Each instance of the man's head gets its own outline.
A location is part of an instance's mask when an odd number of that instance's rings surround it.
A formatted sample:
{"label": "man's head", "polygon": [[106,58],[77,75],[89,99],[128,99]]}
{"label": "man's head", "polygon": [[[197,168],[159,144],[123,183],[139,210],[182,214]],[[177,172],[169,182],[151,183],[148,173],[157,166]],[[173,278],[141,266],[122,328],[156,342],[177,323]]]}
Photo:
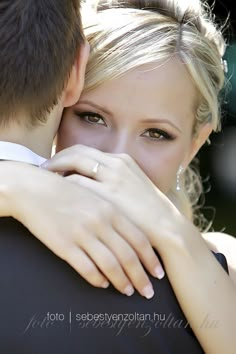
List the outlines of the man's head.
{"label": "man's head", "polygon": [[47,120],[52,110],[60,103],[60,107],[71,105],[78,99],[83,83],[84,68],[87,54],[80,16],[80,0],[5,0],[0,2],[0,127],[3,128],[16,123],[26,127],[34,127]]}

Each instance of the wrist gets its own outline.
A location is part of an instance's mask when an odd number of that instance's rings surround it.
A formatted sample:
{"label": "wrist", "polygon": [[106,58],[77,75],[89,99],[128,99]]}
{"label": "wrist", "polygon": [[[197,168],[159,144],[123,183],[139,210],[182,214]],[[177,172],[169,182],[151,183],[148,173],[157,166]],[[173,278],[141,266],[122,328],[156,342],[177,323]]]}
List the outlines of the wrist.
{"label": "wrist", "polygon": [[0,217],[6,217],[11,216],[17,219],[21,209],[21,201],[23,193],[21,193],[24,186],[24,180],[28,181],[22,177],[24,177],[28,169],[28,165],[22,163],[10,161],[5,161],[1,163],[0,176]]}
{"label": "wrist", "polygon": [[193,224],[193,223],[184,216],[177,210],[173,210],[172,215],[168,219],[163,221],[164,225],[160,229],[165,230],[163,234],[162,240],[160,244],[160,253],[163,258],[165,262],[165,258],[169,260],[171,256],[181,255],[188,258],[193,256],[196,250],[197,245],[203,241],[201,235],[199,231]]}
{"label": "wrist", "polygon": [[12,172],[12,167],[10,162],[1,162],[0,177],[0,217],[12,216],[11,215],[11,209],[10,205],[12,204],[12,196],[14,195],[13,188],[13,178],[14,174]]}

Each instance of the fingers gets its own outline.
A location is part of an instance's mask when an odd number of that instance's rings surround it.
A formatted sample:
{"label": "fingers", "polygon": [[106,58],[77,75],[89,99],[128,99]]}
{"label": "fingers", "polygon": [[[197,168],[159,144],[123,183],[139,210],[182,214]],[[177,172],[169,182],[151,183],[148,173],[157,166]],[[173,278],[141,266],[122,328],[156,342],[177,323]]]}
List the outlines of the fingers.
{"label": "fingers", "polygon": [[109,283],[102,273],[100,272],[92,260],[88,257],[84,251],[80,249],[81,248],[76,245],[74,245],[70,247],[71,248],[67,251],[67,255],[62,258],[69,264],[88,282],[93,286],[107,288],[109,285]]}
{"label": "fingers", "polygon": [[86,146],[80,145],[75,145],[60,152],[55,155],[49,160],[48,160],[43,164],[39,167],[45,168],[51,171],[58,172],[70,171],[74,171],[88,177],[93,178],[97,175],[94,171],[94,169],[98,163],[104,167],[108,165],[113,158],[104,153],[100,151]]}
{"label": "fingers", "polygon": [[39,167],[47,169],[54,172],[58,172],[73,171],[85,176],[96,179],[98,181],[102,181],[104,182],[109,181],[113,178],[118,174],[126,173],[131,169],[137,173],[138,167],[129,155],[125,154],[116,155],[116,154],[111,155],[89,147],[82,145],[75,145],[60,152],[55,155],[49,160],[48,160],[43,164]]}
{"label": "fingers", "polygon": [[[111,214],[109,210],[103,215],[102,230],[97,231],[94,227],[94,219],[90,221],[91,226],[89,234],[92,235],[90,239],[86,238],[83,244],[80,238],[79,246],[80,252],[84,252],[82,260],[70,259],[74,266],[83,277],[92,284],[100,284],[105,281],[104,275],[113,285],[116,289],[123,293],[130,295],[134,292],[134,287],[142,295],[149,299],[154,295],[152,285],[142,265],[155,277],[161,279],[165,274],[161,264],[150,243],[147,236],[144,234],[146,222],[139,223],[136,213],[134,222],[142,226],[140,230],[127,218],[118,212],[116,218],[108,217],[104,217],[104,215]],[[122,188],[123,195],[121,207],[119,203],[122,196],[120,185],[120,176],[123,176],[124,181],[131,180],[132,175],[132,171],[136,172],[133,177],[137,191],[140,191],[140,185],[137,177],[139,170],[134,161],[128,155],[112,156],[92,148],[80,145],[77,145],[62,151],[56,155],[47,163],[46,168],[52,171],[62,172],[63,171],[75,171],[81,175],[71,175],[65,179],[78,184],[93,192],[98,196],[103,199],[129,214],[130,208],[126,209],[129,202],[131,209],[136,210],[134,205],[130,202],[129,195],[136,195],[136,191],[132,194],[130,191],[130,186],[124,185]],[[86,265],[82,270],[80,264],[83,261]],[[108,181],[110,183],[99,183]],[[95,223],[99,223],[97,219]]]}
{"label": "fingers", "polygon": [[96,265],[106,277],[113,285],[118,291],[128,296],[132,295],[134,293],[134,289],[131,284],[129,279],[125,273],[119,261],[110,249],[104,244],[100,241],[93,237],[86,240],[85,248],[86,252],[93,261],[94,261]]}
{"label": "fingers", "polygon": [[114,226],[118,233],[130,244],[132,248],[136,253],[139,258],[142,262],[145,267],[153,276],[159,278],[157,279],[161,279],[164,277],[165,273],[160,261],[148,239],[144,233],[137,227],[126,218],[120,214],[117,214],[114,222]]}
{"label": "fingers", "polygon": [[[78,234],[78,239],[72,248],[67,252],[65,260],[85,279],[94,286],[104,287],[106,278],[120,292],[129,296],[133,294],[134,288],[143,296],[149,299],[154,295],[153,287],[146,273],[136,252],[129,243],[125,240],[109,225],[103,225],[97,228],[97,234],[92,234],[95,230],[90,224],[83,236]],[[151,262],[155,267],[158,261],[151,247],[147,245],[147,251],[145,250],[144,254],[151,258]],[[128,226],[128,233],[134,234],[134,239],[138,234],[134,228]],[[152,274],[156,275],[153,269]],[[147,261],[150,269],[151,267]],[[76,250],[78,247],[78,253]],[[141,254],[141,250],[138,252]]]}
{"label": "fingers", "polygon": [[[107,228],[107,232],[103,232],[101,239],[116,257],[123,270],[128,277],[131,283],[129,284],[122,284],[120,276],[117,272],[116,268],[111,267],[112,272],[108,273],[104,273],[117,289],[121,291],[120,289],[124,289],[133,285],[140,294],[148,299],[154,295],[153,287],[136,253],[128,243],[118,234],[111,228]],[[105,272],[107,270],[102,270]]]}
{"label": "fingers", "polygon": [[[161,279],[164,277],[165,273],[160,261],[157,256],[149,240],[144,233],[127,218],[121,214],[117,212],[115,216],[113,224],[118,234],[120,234],[122,238],[126,240],[136,253],[139,258],[142,262],[146,269],[155,277]],[[67,177],[70,181],[76,183],[89,189],[104,199],[112,201],[111,196],[105,185],[100,184],[93,180],[87,178],[83,176],[76,175],[72,175]],[[140,289],[140,286],[137,287]]]}

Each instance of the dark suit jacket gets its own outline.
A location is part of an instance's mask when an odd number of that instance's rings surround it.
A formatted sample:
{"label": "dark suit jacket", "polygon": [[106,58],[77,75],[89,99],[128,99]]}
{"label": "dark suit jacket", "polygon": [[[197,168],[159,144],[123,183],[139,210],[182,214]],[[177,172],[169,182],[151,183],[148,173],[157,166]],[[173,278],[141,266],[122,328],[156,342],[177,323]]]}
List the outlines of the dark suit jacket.
{"label": "dark suit jacket", "polygon": [[[155,295],[151,300],[147,300],[136,293],[131,298],[121,294],[111,287],[107,289],[94,288],[85,281],[66,263],[57,257],[32,235],[19,223],[11,218],[0,218],[0,354],[7,354],[132,354],[159,354],[180,354],[187,353],[195,354],[203,352],[179,306],[170,284],[166,275],[162,280],[152,279]],[[218,260],[227,267],[224,256],[217,253]]]}

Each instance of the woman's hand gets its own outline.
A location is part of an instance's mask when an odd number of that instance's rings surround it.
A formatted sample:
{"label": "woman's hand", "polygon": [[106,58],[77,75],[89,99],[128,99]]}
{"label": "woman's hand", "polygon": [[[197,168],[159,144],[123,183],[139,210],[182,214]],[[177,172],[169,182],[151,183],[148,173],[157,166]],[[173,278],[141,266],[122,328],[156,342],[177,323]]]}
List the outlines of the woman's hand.
{"label": "woman's hand", "polygon": [[[235,285],[210,251],[197,229],[177,211],[173,204],[159,191],[152,186],[150,182],[134,162],[127,155],[109,155],[84,146],[75,146],[60,153],[48,162],[48,168],[55,171],[77,171],[85,176],[79,176],[73,175],[68,178],[101,196],[124,212],[147,236],[153,246],[159,251],[164,263],[166,271],[177,299],[192,329],[206,353],[233,353],[235,346],[235,320],[236,316],[235,299]],[[209,323],[216,321],[221,325],[209,327]],[[92,171],[99,162],[99,168],[95,175]]]}
{"label": "woman's hand", "polygon": [[145,297],[150,298],[153,294],[152,286],[142,265],[140,259],[149,271],[156,277],[155,270],[160,264],[150,244],[143,233],[122,213],[113,205],[85,188],[75,184],[58,175],[36,167],[21,163],[11,162],[2,162],[2,168],[0,172],[0,216],[12,216],[21,222],[42,242],[58,256],[67,262],[83,277],[94,286],[103,287],[108,286],[107,278],[120,292],[131,295],[133,291],[133,286]]}
{"label": "woman's hand", "polygon": [[[166,249],[165,237],[172,236],[174,227],[176,227],[175,221],[181,215],[167,197],[161,193],[133,160],[131,157],[125,154],[108,154],[87,146],[79,145],[75,145],[56,154],[52,159],[47,161],[43,166],[51,171],[58,172],[75,171],[81,175],[73,174],[66,178],[88,189],[97,195],[111,203],[121,211],[146,235],[150,243],[154,247],[161,253],[162,249]],[[96,166],[98,173],[93,173]],[[160,277],[162,277],[162,269],[160,269]],[[137,245],[135,249],[136,251],[139,242],[136,240]],[[131,246],[135,247],[134,241]]]}

